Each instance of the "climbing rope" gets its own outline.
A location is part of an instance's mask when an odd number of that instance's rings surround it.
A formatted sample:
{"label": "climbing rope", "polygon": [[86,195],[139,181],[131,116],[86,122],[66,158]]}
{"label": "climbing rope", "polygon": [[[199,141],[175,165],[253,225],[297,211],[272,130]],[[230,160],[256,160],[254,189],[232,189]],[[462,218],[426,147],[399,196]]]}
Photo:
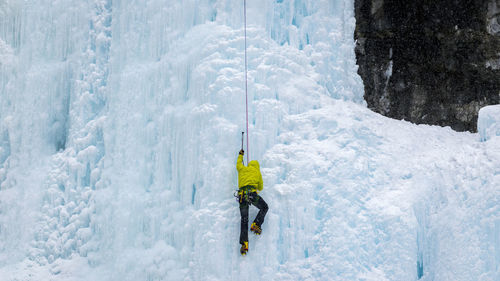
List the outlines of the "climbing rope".
{"label": "climbing rope", "polygon": [[247,163],[249,163],[249,146],[248,119],[248,100],[247,71],[247,43],[246,22],[246,0],[244,0],[244,23],[245,51],[245,88],[246,116],[246,131],[247,135],[246,137],[247,145],[246,149],[247,157]]}

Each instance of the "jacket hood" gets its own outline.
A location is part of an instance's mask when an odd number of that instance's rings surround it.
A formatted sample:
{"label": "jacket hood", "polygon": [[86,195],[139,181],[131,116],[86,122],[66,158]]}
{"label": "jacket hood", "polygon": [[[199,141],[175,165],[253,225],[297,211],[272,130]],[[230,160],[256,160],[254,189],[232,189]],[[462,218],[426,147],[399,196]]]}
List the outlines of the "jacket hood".
{"label": "jacket hood", "polygon": [[257,160],[253,160],[251,161],[250,161],[248,165],[249,167],[253,167],[259,170],[260,168],[260,166]]}

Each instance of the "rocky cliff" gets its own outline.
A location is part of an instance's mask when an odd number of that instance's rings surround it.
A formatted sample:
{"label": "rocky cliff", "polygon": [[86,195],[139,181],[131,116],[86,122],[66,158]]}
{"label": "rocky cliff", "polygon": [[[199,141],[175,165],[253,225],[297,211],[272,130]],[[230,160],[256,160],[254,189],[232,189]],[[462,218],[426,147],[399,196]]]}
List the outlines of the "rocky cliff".
{"label": "rocky cliff", "polygon": [[477,114],[480,108],[486,105],[500,103],[500,0],[418,0],[414,1],[394,0],[355,0],[356,29],[355,33],[357,62],[359,66],[358,72],[364,81],[365,99],[370,109],[392,118],[407,120],[411,122],[449,126],[458,131],[476,131]]}

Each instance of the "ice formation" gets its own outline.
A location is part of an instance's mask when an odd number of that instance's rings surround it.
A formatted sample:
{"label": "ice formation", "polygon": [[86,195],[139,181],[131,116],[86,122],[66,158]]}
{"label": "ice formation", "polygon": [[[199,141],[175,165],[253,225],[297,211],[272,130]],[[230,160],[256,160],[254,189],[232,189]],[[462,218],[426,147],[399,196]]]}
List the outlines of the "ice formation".
{"label": "ice formation", "polygon": [[248,0],[249,149],[250,157],[260,161],[265,185],[262,194],[270,206],[261,237],[250,237],[250,253],[242,259],[238,250],[239,212],[233,194],[237,182],[235,164],[244,125],[243,1],[203,0],[174,1],[48,0],[27,1],[8,0],[0,3],[0,280],[465,280],[498,280],[500,276],[500,137],[479,143],[477,134],[457,133],[448,128],[416,125],[383,117],[366,109],[354,56],[353,0]]}
{"label": "ice formation", "polygon": [[487,106],[480,109],[478,117],[478,130],[481,141],[485,141],[497,136],[500,136],[500,105],[495,105],[491,106]]}

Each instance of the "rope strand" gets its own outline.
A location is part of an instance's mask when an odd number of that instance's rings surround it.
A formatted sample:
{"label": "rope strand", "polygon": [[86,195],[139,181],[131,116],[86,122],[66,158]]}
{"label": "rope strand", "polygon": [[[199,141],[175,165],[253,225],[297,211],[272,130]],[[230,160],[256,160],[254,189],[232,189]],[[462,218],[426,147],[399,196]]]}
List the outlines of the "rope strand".
{"label": "rope strand", "polygon": [[247,71],[247,41],[246,22],[246,0],[244,0],[244,23],[245,51],[245,91],[246,111],[246,120],[247,146],[247,165],[249,162],[249,143],[248,122],[248,100]]}

